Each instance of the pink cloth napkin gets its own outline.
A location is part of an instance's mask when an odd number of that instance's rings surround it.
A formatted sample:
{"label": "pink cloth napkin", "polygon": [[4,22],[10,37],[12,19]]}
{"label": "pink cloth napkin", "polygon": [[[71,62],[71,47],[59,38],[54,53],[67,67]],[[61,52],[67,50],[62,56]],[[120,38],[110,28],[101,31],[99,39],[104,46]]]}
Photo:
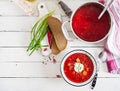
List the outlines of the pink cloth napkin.
{"label": "pink cloth napkin", "polygon": [[[106,61],[108,69],[108,72],[113,73],[115,73],[120,74],[120,0],[115,0],[109,9],[111,13],[113,18],[113,24],[114,22],[113,27],[113,28],[109,36],[108,37],[104,47],[104,49],[107,55]],[[100,3],[105,4],[105,2],[108,0],[98,0]]]}

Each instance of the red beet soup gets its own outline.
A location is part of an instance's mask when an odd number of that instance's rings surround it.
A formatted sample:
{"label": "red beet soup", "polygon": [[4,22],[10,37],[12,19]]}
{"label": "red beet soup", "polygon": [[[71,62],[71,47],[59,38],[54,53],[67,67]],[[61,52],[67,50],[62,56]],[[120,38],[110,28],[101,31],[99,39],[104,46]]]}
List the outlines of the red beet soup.
{"label": "red beet soup", "polygon": [[92,61],[90,57],[83,53],[75,53],[71,55],[66,59],[66,60],[64,64],[64,72],[67,78],[71,81],[77,83],[81,83],[86,81],[92,76],[94,68]]}
{"label": "red beet soup", "polygon": [[93,42],[103,39],[108,33],[110,29],[111,23],[110,15],[109,14],[107,10],[100,20],[98,20],[98,17],[102,11],[104,7],[101,5],[97,3],[88,3],[82,6],[83,7],[78,8],[74,15],[72,19],[72,27],[74,32],[79,38],[89,42]]}

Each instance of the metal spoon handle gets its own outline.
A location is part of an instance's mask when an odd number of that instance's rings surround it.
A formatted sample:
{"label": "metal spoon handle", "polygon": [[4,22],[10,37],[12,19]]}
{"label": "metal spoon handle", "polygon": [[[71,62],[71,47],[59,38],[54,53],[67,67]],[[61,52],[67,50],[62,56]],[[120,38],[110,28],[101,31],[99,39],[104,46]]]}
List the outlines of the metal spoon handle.
{"label": "metal spoon handle", "polygon": [[98,18],[99,19],[102,17],[105,12],[110,6],[113,2],[115,0],[108,0],[108,1],[105,6],[105,7],[101,13]]}
{"label": "metal spoon handle", "polygon": [[97,72],[93,80],[91,85],[91,89],[95,89],[93,88],[95,87],[98,76],[98,74]]}
{"label": "metal spoon handle", "polygon": [[59,3],[61,7],[64,11],[67,16],[70,17],[71,17],[72,11],[63,1],[59,1]]}

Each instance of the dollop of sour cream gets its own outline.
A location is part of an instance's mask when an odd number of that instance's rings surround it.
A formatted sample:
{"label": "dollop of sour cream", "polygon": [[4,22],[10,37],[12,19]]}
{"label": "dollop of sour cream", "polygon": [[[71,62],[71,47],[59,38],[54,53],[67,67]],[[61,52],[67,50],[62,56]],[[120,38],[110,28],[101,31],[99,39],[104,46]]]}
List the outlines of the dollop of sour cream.
{"label": "dollop of sour cream", "polygon": [[84,69],[84,65],[80,63],[76,62],[74,65],[74,70],[79,73],[83,71]]}

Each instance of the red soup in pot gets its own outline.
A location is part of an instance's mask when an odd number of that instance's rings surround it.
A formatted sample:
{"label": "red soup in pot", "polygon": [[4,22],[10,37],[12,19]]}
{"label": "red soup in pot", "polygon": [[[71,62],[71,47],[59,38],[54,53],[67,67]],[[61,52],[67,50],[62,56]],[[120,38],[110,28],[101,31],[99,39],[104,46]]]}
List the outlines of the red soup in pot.
{"label": "red soup in pot", "polygon": [[74,32],[79,38],[89,42],[93,42],[103,39],[108,33],[110,29],[111,23],[110,15],[109,14],[107,10],[100,20],[99,21],[98,17],[102,11],[103,10],[103,6],[97,3],[88,3],[86,4],[81,7],[75,12],[73,17],[72,20],[72,27]]}
{"label": "red soup in pot", "polygon": [[92,76],[94,69],[93,63],[90,57],[83,53],[75,53],[71,55],[66,59],[66,60],[64,64],[64,72],[67,78],[71,81],[77,83],[81,83],[86,81]]}

